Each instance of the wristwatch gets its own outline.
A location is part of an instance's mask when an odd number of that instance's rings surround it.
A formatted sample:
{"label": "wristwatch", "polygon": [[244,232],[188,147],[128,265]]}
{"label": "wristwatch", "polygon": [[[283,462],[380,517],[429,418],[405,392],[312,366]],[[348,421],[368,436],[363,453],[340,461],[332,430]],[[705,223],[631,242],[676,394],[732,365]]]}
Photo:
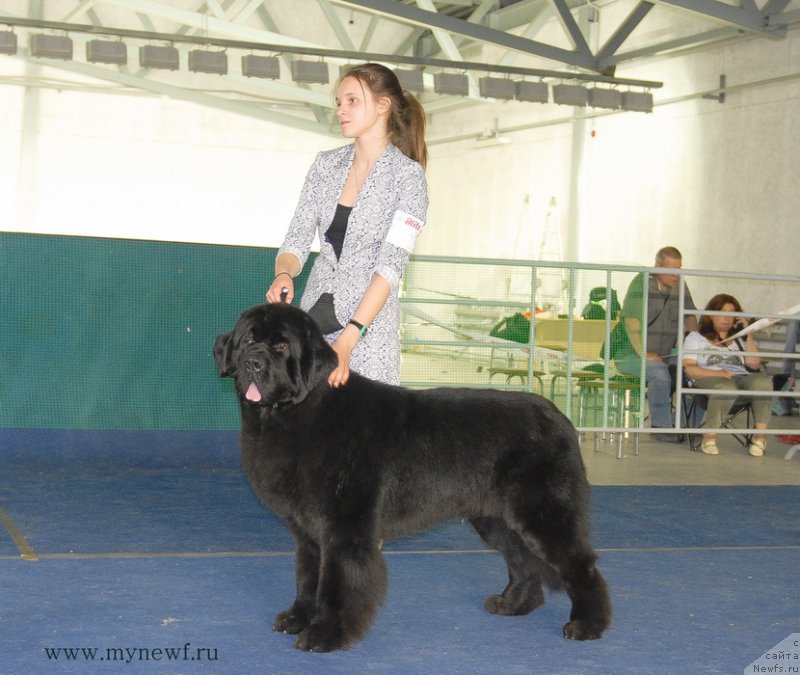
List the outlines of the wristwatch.
{"label": "wristwatch", "polygon": [[348,324],[354,325],[359,331],[359,336],[362,337],[367,333],[368,327],[353,319],[349,319]]}

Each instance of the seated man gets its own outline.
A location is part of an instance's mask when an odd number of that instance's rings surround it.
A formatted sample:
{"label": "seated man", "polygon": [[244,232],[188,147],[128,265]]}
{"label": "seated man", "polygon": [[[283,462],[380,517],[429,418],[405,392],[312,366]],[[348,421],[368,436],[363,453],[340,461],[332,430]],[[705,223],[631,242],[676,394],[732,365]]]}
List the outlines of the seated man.
{"label": "seated man", "polygon": [[[673,388],[670,367],[676,365],[673,351],[678,339],[680,313],[678,284],[680,276],[671,274],[651,274],[641,273],[634,278],[629,286],[623,304],[619,322],[612,331],[610,353],[618,370],[623,373],[639,377],[641,370],[641,356],[646,355],[645,368],[650,414],[651,428],[673,428],[671,400]],[[665,247],[656,252],[655,267],[680,269],[682,265],[682,254],[675,247]],[[642,322],[645,287],[647,288],[647,311],[646,344],[642,345]],[[680,332],[695,330],[697,324],[695,316],[687,316]],[[686,287],[684,300],[686,309],[696,309],[690,292]],[[656,440],[677,441],[681,438],[674,434],[658,434]]]}

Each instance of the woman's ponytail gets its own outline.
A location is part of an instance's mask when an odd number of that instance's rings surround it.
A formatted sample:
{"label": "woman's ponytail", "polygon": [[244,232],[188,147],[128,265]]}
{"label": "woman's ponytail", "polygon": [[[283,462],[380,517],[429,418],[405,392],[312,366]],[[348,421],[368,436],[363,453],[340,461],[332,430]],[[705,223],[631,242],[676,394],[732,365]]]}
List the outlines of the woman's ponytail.
{"label": "woman's ponytail", "polygon": [[420,102],[409,92],[403,89],[403,94],[406,104],[403,111],[405,120],[403,131],[395,144],[408,156],[421,164],[424,170],[427,163],[427,148],[425,140],[425,131],[426,123],[424,110]]}

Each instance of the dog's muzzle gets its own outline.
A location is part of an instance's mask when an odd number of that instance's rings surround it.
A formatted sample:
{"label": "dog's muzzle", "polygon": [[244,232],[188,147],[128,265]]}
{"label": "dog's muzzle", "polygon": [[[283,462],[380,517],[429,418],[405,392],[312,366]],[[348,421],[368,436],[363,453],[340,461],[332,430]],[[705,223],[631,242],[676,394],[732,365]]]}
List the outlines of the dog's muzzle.
{"label": "dog's muzzle", "polygon": [[262,399],[262,395],[256,383],[256,379],[261,379],[262,374],[266,367],[266,361],[257,355],[251,355],[243,360],[242,369],[250,383],[244,397],[252,403],[259,403]]}
{"label": "dog's muzzle", "polygon": [[264,370],[265,363],[262,359],[254,357],[250,357],[245,360],[243,366],[246,373],[251,376],[256,375],[260,373]]}

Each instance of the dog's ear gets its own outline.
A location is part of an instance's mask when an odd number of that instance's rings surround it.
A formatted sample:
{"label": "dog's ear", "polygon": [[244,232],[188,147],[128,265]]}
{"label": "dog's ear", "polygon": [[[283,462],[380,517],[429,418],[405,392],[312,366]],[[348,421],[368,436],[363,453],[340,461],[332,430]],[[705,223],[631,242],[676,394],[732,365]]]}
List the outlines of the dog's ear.
{"label": "dog's ear", "polygon": [[233,357],[233,331],[217,336],[213,349],[214,357],[221,377],[229,377],[236,375],[236,369]]}
{"label": "dog's ear", "polygon": [[325,379],[336,366],[338,362],[338,358],[331,346],[327,343],[317,325],[310,317],[306,317],[305,332],[305,338],[303,342],[303,350],[300,356],[300,369],[302,378],[307,389],[312,389],[320,380]]}

